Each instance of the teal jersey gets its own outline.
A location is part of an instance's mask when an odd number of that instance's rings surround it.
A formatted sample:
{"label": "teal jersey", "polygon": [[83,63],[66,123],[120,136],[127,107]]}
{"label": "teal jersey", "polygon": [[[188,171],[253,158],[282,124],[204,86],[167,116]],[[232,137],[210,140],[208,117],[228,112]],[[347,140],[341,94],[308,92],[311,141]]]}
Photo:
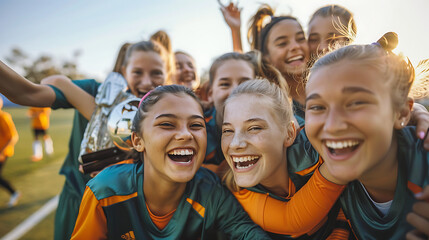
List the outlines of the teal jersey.
{"label": "teal jersey", "polygon": [[[80,149],[81,141],[83,137],[86,126],[88,122],[78,111],[75,111],[69,144],[69,151],[59,173],[65,175],[65,183],[60,198],[55,219],[55,239],[69,239],[73,230],[78,213],[80,202],[84,192],[86,184],[90,178],[90,177],[79,172],[79,166],[78,157]],[[79,80],[72,82],[94,97],[97,93],[98,87],[101,84],[93,80]],[[52,86],[51,86],[55,92],[56,96],[55,102],[52,104],[51,108],[55,109],[62,108],[68,109],[73,107],[67,100],[62,92],[58,89]]]}
{"label": "teal jersey", "polygon": [[398,140],[398,162],[399,160],[397,185],[393,201],[387,215],[383,217],[378,211],[366,194],[361,184],[357,181],[351,182],[343,193],[340,198],[341,206],[347,219],[350,220],[353,231],[358,239],[404,239],[407,232],[414,228],[406,221],[406,215],[412,211],[412,206],[416,201],[413,192],[407,187],[411,184],[422,188],[429,184],[429,153],[423,147],[423,141],[416,138],[415,128],[408,127],[395,132]]}
{"label": "teal jersey", "polygon": [[217,128],[216,121],[216,110],[214,107],[204,113],[206,125],[207,135],[207,145],[206,156],[204,162],[204,164],[214,164],[219,165],[225,159],[221,148],[221,130]]}
{"label": "teal jersey", "polygon": [[[80,237],[75,235],[81,231],[80,227],[87,231],[100,228],[91,225],[108,225],[102,228],[108,231],[101,235],[107,235],[108,239],[119,239],[123,236],[131,235],[138,239],[215,239],[217,230],[223,232],[231,239],[269,239],[265,232],[252,221],[231,193],[221,183],[215,174],[205,168],[200,168],[192,180],[188,182],[182,198],[172,217],[163,230],[158,229],[152,221],[148,212],[143,191],[144,165],[140,162],[136,164],[124,164],[112,166],[104,170],[87,184],[88,188],[93,194],[97,202],[109,202],[117,196],[134,196],[111,204],[102,205],[102,212],[105,216],[106,221],[101,221],[97,223],[89,223],[88,221],[81,225],[78,223],[73,237]],[[99,214],[92,211],[83,211],[78,218],[78,222],[82,219],[92,219],[88,214]],[[92,204],[82,201],[83,206]]]}

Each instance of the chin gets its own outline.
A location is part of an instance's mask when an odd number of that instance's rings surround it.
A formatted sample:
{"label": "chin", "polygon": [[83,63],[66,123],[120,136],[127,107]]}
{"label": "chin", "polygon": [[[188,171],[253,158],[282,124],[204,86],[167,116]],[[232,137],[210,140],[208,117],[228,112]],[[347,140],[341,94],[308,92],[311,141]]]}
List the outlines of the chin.
{"label": "chin", "polygon": [[251,187],[255,186],[260,183],[254,179],[250,179],[247,177],[240,177],[234,176],[235,181],[238,186],[241,187],[245,188],[246,187]]}

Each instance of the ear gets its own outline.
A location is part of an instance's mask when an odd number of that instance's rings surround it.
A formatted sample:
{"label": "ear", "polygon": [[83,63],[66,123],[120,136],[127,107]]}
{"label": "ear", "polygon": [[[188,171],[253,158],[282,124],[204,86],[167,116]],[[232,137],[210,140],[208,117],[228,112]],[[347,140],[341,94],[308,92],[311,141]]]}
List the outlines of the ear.
{"label": "ear", "polygon": [[286,137],[284,141],[284,147],[288,147],[292,145],[296,137],[296,130],[295,123],[294,121],[290,121],[287,126],[286,131]]}
{"label": "ear", "polygon": [[213,102],[213,100],[212,93],[213,95],[212,87],[209,87],[208,94],[207,96],[208,102]]}
{"label": "ear", "polygon": [[131,139],[132,139],[133,147],[136,151],[140,152],[144,152],[145,148],[144,146],[144,142],[142,138],[138,136],[135,132],[132,132]]}
{"label": "ear", "polygon": [[411,116],[411,112],[413,105],[414,102],[412,98],[408,97],[407,102],[400,108],[396,114],[396,116],[394,124],[394,128],[397,129],[401,129],[405,127],[408,123],[410,120]]}

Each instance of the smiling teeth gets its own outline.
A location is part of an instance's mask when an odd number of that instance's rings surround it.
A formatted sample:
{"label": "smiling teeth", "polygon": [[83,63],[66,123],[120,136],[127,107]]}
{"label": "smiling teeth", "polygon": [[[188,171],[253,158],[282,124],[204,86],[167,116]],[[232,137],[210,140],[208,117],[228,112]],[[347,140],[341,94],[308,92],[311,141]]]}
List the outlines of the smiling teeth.
{"label": "smiling teeth", "polygon": [[239,169],[245,169],[250,167],[254,165],[255,164],[250,164],[246,166],[241,166],[237,165],[236,168]]}
{"label": "smiling teeth", "polygon": [[[244,157],[232,157],[232,160],[237,163],[240,162],[245,162],[254,160],[260,158],[257,156],[246,156]],[[249,164],[252,165],[254,164]],[[247,167],[242,167],[245,168]]]}
{"label": "smiling teeth", "polygon": [[168,154],[173,155],[193,155],[193,150],[191,149],[175,149],[169,152],[168,153]]}
{"label": "smiling teeth", "polygon": [[341,149],[349,147],[352,147],[358,145],[359,143],[358,141],[354,141],[350,140],[348,141],[336,142],[330,141],[326,141],[326,146],[333,149]]}
{"label": "smiling teeth", "polygon": [[296,57],[289,58],[288,61],[289,62],[297,60],[300,60],[304,57],[302,56],[294,56]]}

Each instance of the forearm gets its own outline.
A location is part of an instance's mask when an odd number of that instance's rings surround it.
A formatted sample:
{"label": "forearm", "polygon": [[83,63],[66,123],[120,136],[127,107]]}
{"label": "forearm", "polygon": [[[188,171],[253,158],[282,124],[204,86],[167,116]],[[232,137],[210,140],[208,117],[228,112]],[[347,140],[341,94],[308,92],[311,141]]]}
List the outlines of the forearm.
{"label": "forearm", "polygon": [[233,51],[236,52],[243,52],[242,45],[241,32],[240,28],[231,28],[232,39],[233,43]]}
{"label": "forearm", "polygon": [[96,106],[95,102],[95,98],[76,85],[69,79],[66,76],[52,76],[42,80],[42,84],[49,84],[58,88],[64,95],[69,103],[76,109],[88,120],[90,120],[93,112]]}
{"label": "forearm", "polygon": [[0,62],[0,92],[13,102],[21,105],[41,107],[50,107],[55,100],[55,93],[50,87],[32,83],[28,80],[18,74],[1,61]]}

